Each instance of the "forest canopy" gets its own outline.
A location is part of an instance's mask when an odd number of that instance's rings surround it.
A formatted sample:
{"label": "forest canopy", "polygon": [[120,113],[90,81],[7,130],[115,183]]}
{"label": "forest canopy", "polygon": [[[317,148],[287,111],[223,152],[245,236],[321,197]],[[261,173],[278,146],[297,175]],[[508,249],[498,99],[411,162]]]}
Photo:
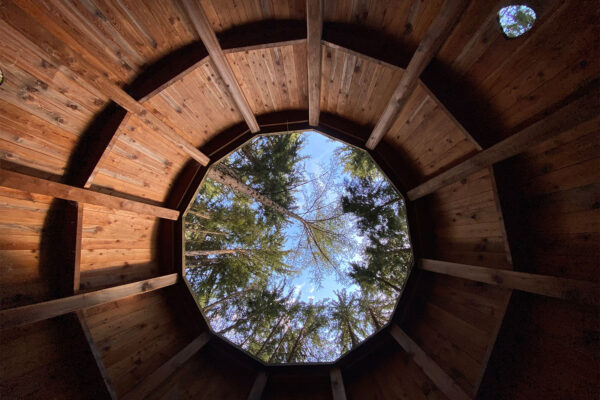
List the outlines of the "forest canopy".
{"label": "forest canopy", "polygon": [[309,131],[257,137],[211,167],[185,217],[185,253],[186,275],[198,303],[214,331],[267,363],[286,363],[333,361],[385,325],[391,316],[413,262],[413,254],[409,239],[404,199],[364,151]]}

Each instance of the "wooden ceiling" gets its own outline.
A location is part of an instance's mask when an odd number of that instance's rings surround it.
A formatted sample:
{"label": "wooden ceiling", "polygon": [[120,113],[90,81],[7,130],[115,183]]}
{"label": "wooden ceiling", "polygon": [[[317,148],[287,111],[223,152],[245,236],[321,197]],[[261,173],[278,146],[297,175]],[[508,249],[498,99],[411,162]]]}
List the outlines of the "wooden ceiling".
{"label": "wooden ceiling", "polygon": [[[410,200],[411,229],[425,263],[415,273],[409,311],[400,308],[391,327],[401,327],[392,337],[386,330],[340,362],[349,397],[470,398],[497,390],[508,398],[528,398],[548,386],[547,398],[595,398],[598,319],[593,307],[597,285],[599,148],[597,91],[600,74],[599,10],[593,2],[528,0],[538,15],[532,30],[519,39],[506,40],[498,27],[496,13],[507,1],[423,1],[117,0],[55,1],[13,0],[0,2],[0,66],[5,78],[0,90],[0,294],[4,328],[25,314],[15,306],[43,305],[45,301],[140,281],[137,291],[157,291],[123,299],[131,291],[117,292],[107,302],[73,314],[2,331],[1,395],[7,397],[90,397],[85,385],[66,384],[82,380],[76,364],[64,363],[69,349],[59,327],[73,326],[83,344],[76,350],[98,376],[110,397],[120,397],[153,380],[166,383],[152,396],[201,397],[203,385],[211,387],[207,398],[247,396],[260,365],[216,338],[174,374],[160,375],[169,361],[206,329],[194,310],[180,311],[178,305],[190,301],[184,283],[164,289],[154,280],[181,270],[176,234],[180,218],[210,162],[252,137],[253,131],[270,132],[313,127],[366,148]],[[286,385],[298,388],[299,397],[328,398],[328,367],[307,387],[311,372],[270,370],[264,398],[293,398]],[[564,361],[584,378],[583,389],[574,388],[570,373],[549,366]],[[81,310],[81,298],[69,297],[59,313]],[[526,359],[507,359],[506,351],[516,344]],[[528,348],[513,337],[522,322]],[[37,362],[27,351],[32,342],[41,348]],[[552,297],[541,299],[513,293],[513,289]],[[489,268],[474,271],[443,261]],[[230,372],[241,386],[226,389]],[[52,380],[43,371],[48,364],[59,378]],[[504,362],[520,373],[501,370]],[[186,386],[205,370],[202,380]],[[545,362],[538,372],[535,357]],[[41,386],[26,384],[35,377]],[[511,275],[513,268],[527,275]],[[550,346],[558,355],[545,354]],[[369,373],[359,365],[372,365]]]}

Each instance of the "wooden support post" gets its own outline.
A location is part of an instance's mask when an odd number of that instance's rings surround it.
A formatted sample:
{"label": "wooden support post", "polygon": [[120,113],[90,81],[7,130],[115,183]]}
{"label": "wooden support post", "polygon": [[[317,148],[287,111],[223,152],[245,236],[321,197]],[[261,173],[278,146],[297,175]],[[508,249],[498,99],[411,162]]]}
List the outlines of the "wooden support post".
{"label": "wooden support post", "polygon": [[248,400],[259,400],[261,399],[267,382],[268,376],[265,371],[260,371],[256,377],[252,387],[248,396]]}
{"label": "wooden support post", "polygon": [[599,304],[600,286],[594,282],[590,282],[507,270],[461,264],[437,260],[421,259],[419,263],[419,268],[433,272],[484,283],[510,289],[518,290],[530,293],[593,305]]}
{"label": "wooden support post", "polygon": [[467,400],[471,398],[455,383],[453,379],[444,372],[411,338],[398,326],[394,324],[390,329],[390,333],[402,348],[411,356],[413,360],[442,392],[451,400]]}
{"label": "wooden support post", "polygon": [[32,193],[36,193],[62,199],[112,208],[118,210],[129,211],[172,220],[176,220],[179,215],[178,211],[113,196],[86,189],[79,188],[22,174],[6,170],[0,168],[0,186],[6,187]]}
{"label": "wooden support post", "polygon": [[119,300],[124,298],[159,289],[173,285],[177,282],[178,274],[171,274],[127,284],[62,298],[15,308],[0,310],[0,329],[5,329],[32,323],[40,321],[86,308]]}
{"label": "wooden support post", "polygon": [[205,46],[217,71],[227,86],[240,112],[253,133],[259,132],[260,128],[247,100],[225,56],[216,36],[204,11],[199,3],[194,0],[182,0],[185,9],[193,25]]}
{"label": "wooden support post", "polygon": [[337,367],[335,367],[330,370],[330,380],[333,398],[333,400],[346,400],[346,394],[342,376],[341,369]]}
{"label": "wooden support post", "polygon": [[323,0],[306,0],[307,26],[307,62],[309,117],[309,125],[316,127],[319,125],[321,77],[321,40],[323,24]]}
{"label": "wooden support post", "polygon": [[469,2],[465,0],[446,0],[439,13],[429,28],[423,39],[420,43],[412,58],[403,74],[399,83],[380,118],[367,141],[366,147],[372,151],[382,139],[386,133],[390,128],[398,115],[407,102],[417,85],[420,75],[435,56],[445,41]]}
{"label": "wooden support post", "polygon": [[129,392],[123,396],[123,400],[134,400],[146,398],[153,390],[157,388],[169,377],[174,373],[207,344],[211,337],[208,332],[204,332],[195,339],[143,380]]}
{"label": "wooden support post", "polygon": [[535,123],[491,147],[478,153],[469,159],[421,184],[407,192],[408,199],[412,201],[416,200],[441,188],[465,178],[482,169],[489,167],[498,162],[516,155],[577,125],[596,117],[598,113],[595,91],[590,94],[586,94]]}

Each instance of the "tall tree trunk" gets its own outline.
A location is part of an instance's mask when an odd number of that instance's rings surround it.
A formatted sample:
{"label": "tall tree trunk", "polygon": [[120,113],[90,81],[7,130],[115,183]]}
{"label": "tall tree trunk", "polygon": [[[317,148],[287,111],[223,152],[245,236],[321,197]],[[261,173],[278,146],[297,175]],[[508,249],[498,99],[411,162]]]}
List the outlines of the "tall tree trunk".
{"label": "tall tree trunk", "polygon": [[247,343],[250,338],[254,337],[259,326],[259,325],[260,324],[256,323],[253,329],[249,335],[244,340],[239,346],[242,348]]}
{"label": "tall tree trunk", "polygon": [[287,360],[288,364],[292,360],[296,352],[301,339],[306,325],[307,321],[305,321],[288,355]]}
{"label": "tall tree trunk", "polygon": [[271,355],[268,360],[268,362],[272,362],[273,359],[281,347],[285,338],[289,330],[289,325],[284,332],[278,344],[275,349]]}
{"label": "tall tree trunk", "polygon": [[223,330],[216,332],[219,334],[224,334],[228,332],[233,329],[237,328],[239,326],[243,323],[247,321],[247,319],[242,319],[238,320],[233,324],[228,327],[223,329]]}
{"label": "tall tree trunk", "polygon": [[373,323],[376,328],[376,330],[380,330],[381,328],[381,324],[377,318],[375,312],[369,305],[368,310]]}
{"label": "tall tree trunk", "polygon": [[393,284],[387,280],[383,278],[382,278],[376,274],[372,274],[373,278],[382,283],[394,289],[395,290],[399,293],[403,290],[398,286]]}
{"label": "tall tree trunk", "polygon": [[200,256],[217,255],[230,254],[241,253],[246,254],[257,250],[249,249],[221,249],[219,250],[200,250],[186,251],[185,254],[187,256]]}
{"label": "tall tree trunk", "polygon": [[268,207],[271,208],[285,216],[296,220],[308,227],[313,225],[311,223],[300,216],[288,210],[284,207],[278,204],[245,184],[229,174],[216,168],[211,168],[206,176],[215,181],[231,188],[250,197]]}
{"label": "tall tree trunk", "polygon": [[263,343],[262,345],[255,355],[256,356],[258,357],[259,355],[264,349],[266,345],[270,340],[274,334],[276,330],[279,326],[285,317],[285,315],[283,315],[272,329],[270,333]]}
{"label": "tall tree trunk", "polygon": [[349,322],[350,321],[346,321],[347,328],[349,332],[350,338],[351,336],[352,348],[354,348],[358,343],[358,339],[355,334]]}
{"label": "tall tree trunk", "polygon": [[210,219],[210,216],[207,214],[196,211],[190,210],[186,213],[191,214],[197,216],[200,218],[205,219]]}
{"label": "tall tree trunk", "polygon": [[203,312],[206,312],[218,305],[226,301],[236,298],[245,293],[253,289],[253,286],[249,286],[249,287],[242,290],[238,291],[231,295],[225,297],[208,305],[203,308],[202,309]]}

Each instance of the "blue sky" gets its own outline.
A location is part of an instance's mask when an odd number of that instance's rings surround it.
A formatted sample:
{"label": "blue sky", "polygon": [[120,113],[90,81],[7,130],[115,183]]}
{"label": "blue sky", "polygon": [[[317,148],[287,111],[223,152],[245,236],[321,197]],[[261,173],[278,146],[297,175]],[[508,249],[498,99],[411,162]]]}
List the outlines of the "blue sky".
{"label": "blue sky", "polygon": [[[335,160],[335,150],[344,145],[321,134],[311,131],[303,133],[304,141],[304,145],[300,153],[301,156],[306,157],[304,163],[306,168],[306,172],[318,176],[330,165],[332,160]],[[332,273],[324,275],[320,285],[314,283],[312,277],[312,271],[310,266],[306,266],[299,275],[294,277],[290,283],[300,294],[300,299],[304,301],[314,300],[315,302],[323,299],[335,297],[334,291],[346,288],[346,290],[355,290],[359,289],[355,285],[349,286],[348,284],[337,282],[335,274]],[[329,190],[328,197],[335,201],[343,193],[333,190]],[[299,230],[296,224],[290,224],[288,232],[291,236]],[[335,179],[341,181],[347,175],[340,167],[339,174]],[[296,197],[299,204],[303,202],[302,198],[298,195]],[[341,268],[347,268],[348,266],[345,262]],[[353,254],[351,258],[360,256],[357,254]]]}

